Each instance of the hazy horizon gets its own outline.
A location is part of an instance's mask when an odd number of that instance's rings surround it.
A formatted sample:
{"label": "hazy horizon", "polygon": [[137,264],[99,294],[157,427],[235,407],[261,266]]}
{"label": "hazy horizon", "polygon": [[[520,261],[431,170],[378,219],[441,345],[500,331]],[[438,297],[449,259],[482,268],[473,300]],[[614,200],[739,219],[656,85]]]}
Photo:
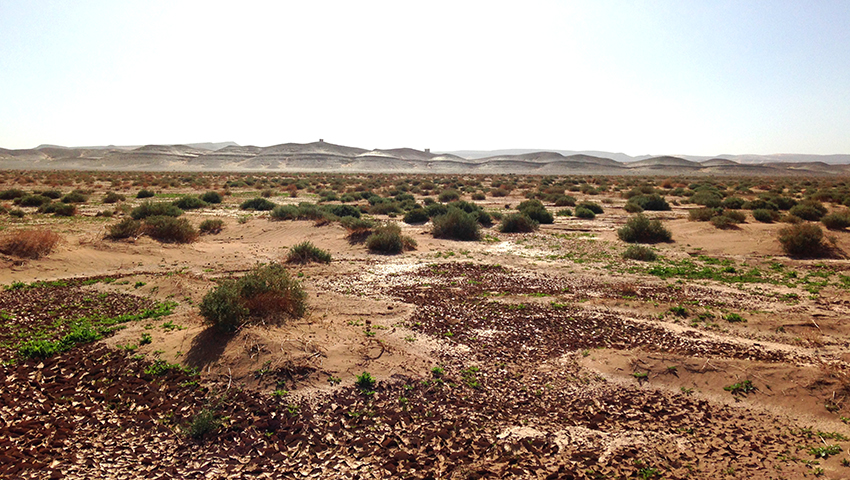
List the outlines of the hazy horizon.
{"label": "hazy horizon", "polygon": [[429,148],[436,151],[527,149],[618,152],[630,155],[693,155],[850,154],[850,4],[841,1],[748,3],[655,1],[639,3],[600,1],[504,3],[500,2],[388,2],[293,4],[139,1],[118,2],[16,1],[0,2],[0,105],[0,148],[24,149],[46,144],[69,146],[173,144],[192,139],[226,138],[242,145],[266,146],[286,142],[307,143],[323,138],[332,143],[370,148]]}

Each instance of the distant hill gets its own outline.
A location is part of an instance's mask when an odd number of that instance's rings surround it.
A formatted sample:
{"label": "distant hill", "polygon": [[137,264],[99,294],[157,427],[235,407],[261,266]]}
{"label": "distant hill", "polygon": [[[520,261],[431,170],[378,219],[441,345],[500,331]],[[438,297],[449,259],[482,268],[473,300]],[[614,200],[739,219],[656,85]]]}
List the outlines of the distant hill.
{"label": "distant hill", "polygon": [[626,154],[594,151],[549,151],[518,149],[513,150],[434,152],[409,148],[374,149],[370,150],[320,141],[308,143],[286,143],[264,147],[239,145],[233,142],[130,146],[65,147],[54,145],[42,145],[34,149],[0,149],[0,169],[65,169],[88,170],[175,171],[237,171],[292,172],[480,174],[526,174],[557,175],[561,174],[648,175],[844,175],[850,173],[850,155],[724,155],[713,157],[678,155],[632,157]]}

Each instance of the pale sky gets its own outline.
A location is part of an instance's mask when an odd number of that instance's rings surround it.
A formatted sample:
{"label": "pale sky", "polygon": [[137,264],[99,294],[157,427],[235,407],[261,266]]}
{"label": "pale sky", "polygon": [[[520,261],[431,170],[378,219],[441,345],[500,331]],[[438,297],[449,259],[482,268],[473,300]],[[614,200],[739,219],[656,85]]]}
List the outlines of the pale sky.
{"label": "pale sky", "polygon": [[526,148],[612,151],[630,154],[693,154],[850,153],[850,2],[841,0],[619,1],[304,1],[84,1],[0,0],[0,148],[31,148],[44,143],[69,146],[159,144],[230,141],[259,146],[319,140],[364,148],[429,147],[434,150]]}

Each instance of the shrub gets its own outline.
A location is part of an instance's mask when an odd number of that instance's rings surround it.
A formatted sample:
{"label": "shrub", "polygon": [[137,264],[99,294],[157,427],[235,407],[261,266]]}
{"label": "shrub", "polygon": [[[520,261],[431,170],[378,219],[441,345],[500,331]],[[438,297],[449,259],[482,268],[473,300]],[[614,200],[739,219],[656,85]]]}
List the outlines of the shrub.
{"label": "shrub", "polygon": [[273,263],[266,265],[257,265],[247,274],[238,280],[225,280],[217,287],[206,294],[200,305],[200,312],[206,321],[224,332],[231,332],[252,319],[260,319],[279,320],[284,316],[295,318],[303,316],[306,311],[306,295],[301,284],[290,276],[288,272],[281,264]]}
{"label": "shrub", "polygon": [[377,380],[368,372],[363,372],[357,376],[355,384],[362,392],[372,392],[377,384]]}
{"label": "shrub", "polygon": [[405,214],[403,221],[408,224],[423,223],[427,222],[430,219],[426,210],[422,208],[418,208],[410,211]]}
{"label": "shrub", "polygon": [[821,218],[821,222],[830,230],[842,230],[850,226],[850,210],[846,210],[833,212],[826,215]]}
{"label": "shrub", "polygon": [[348,231],[348,239],[352,242],[360,242],[366,239],[367,236],[371,234],[374,224],[371,220],[351,217],[344,217],[340,219],[340,225]]}
{"label": "shrub", "polygon": [[578,204],[577,203],[577,207],[583,207],[591,211],[595,214],[604,214],[603,208],[598,204],[593,202],[585,201]]}
{"label": "shrub", "polygon": [[24,196],[25,192],[21,190],[17,189],[8,189],[6,190],[0,191],[0,200],[13,200],[20,197]]}
{"label": "shrub", "polygon": [[575,216],[579,218],[588,219],[594,219],[597,215],[591,210],[582,206],[577,206],[575,210]]}
{"label": "shrub", "polygon": [[715,208],[720,206],[722,202],[722,197],[717,193],[713,191],[699,191],[690,198],[691,202],[711,208]]}
{"label": "shrub", "polygon": [[486,198],[485,194],[484,194],[480,192],[477,192],[472,195],[472,200],[479,201],[485,200]]}
{"label": "shrub", "polygon": [[360,209],[352,205],[330,205],[325,207],[328,212],[338,217],[344,217],[348,216],[351,217],[360,218],[361,214]]}
{"label": "shrub", "polygon": [[278,205],[272,209],[269,215],[272,220],[293,220],[297,219],[299,214],[299,208],[293,205]]}
{"label": "shrub", "polygon": [[799,256],[804,257],[809,256],[814,257],[823,255],[828,252],[828,247],[824,241],[824,237],[823,232],[819,225],[810,223],[802,223],[782,228],[778,234],[778,239],[784,251],[789,255]]}
{"label": "shrub", "polygon": [[196,240],[199,234],[197,230],[191,225],[187,219],[168,216],[150,216],[145,219],[144,232],[149,236],[162,242],[185,243],[190,243]]}
{"label": "shrub", "polygon": [[813,201],[807,201],[794,206],[790,209],[789,213],[805,220],[814,221],[819,221],[827,212],[826,208],[819,202]]}
{"label": "shrub", "polygon": [[779,210],[779,207],[774,203],[760,198],[746,203],[741,208],[752,210],[758,209],[762,209]]}
{"label": "shrub", "polygon": [[410,250],[416,248],[416,242],[412,238],[401,235],[401,230],[400,226],[392,222],[387,222],[374,227],[373,231],[366,239],[366,245],[369,251],[377,253],[392,254],[400,253],[405,250]]}
{"label": "shrub", "polygon": [[433,218],[432,235],[437,238],[445,238],[466,241],[477,240],[481,238],[480,226],[475,216],[457,208],[450,208],[447,213]]}
{"label": "shrub", "polygon": [[768,209],[756,209],[752,211],[752,215],[754,219],[760,222],[769,223],[776,221],[780,218],[780,215],[777,211]]}
{"label": "shrub", "polygon": [[726,209],[736,210],[741,208],[745,205],[746,201],[739,197],[727,197],[721,202],[720,206]]}
{"label": "shrub", "polygon": [[207,206],[207,203],[198,197],[193,195],[186,195],[177,200],[173,202],[173,205],[183,210],[189,210],[202,208]]}
{"label": "shrub", "polygon": [[426,205],[425,210],[429,218],[433,218],[437,216],[446,214],[448,211],[448,207],[443,204],[437,202]]}
{"label": "shrub", "polygon": [[196,440],[202,440],[208,435],[215,431],[221,425],[221,421],[212,410],[207,409],[203,409],[196,415],[192,419],[188,426],[184,427],[184,434]]}
{"label": "shrub", "polygon": [[38,207],[44,204],[51,202],[51,199],[45,196],[41,195],[25,195],[14,200],[14,204],[24,207]]}
{"label": "shrub", "polygon": [[629,202],[627,202],[624,206],[625,211],[629,213],[639,213],[644,211],[644,209],[639,205],[635,203]]}
{"label": "shrub", "polygon": [[146,189],[142,189],[136,194],[136,198],[141,199],[146,198],[150,198],[155,196],[155,192]]}
{"label": "shrub", "polygon": [[441,202],[446,203],[459,200],[461,195],[456,190],[450,189],[446,189],[448,190],[444,190],[439,194],[438,199]]}
{"label": "shrub", "polygon": [[554,223],[554,218],[552,214],[548,212],[541,202],[538,200],[534,199],[532,200],[527,200],[520,203],[517,208],[519,212],[526,215],[533,220],[541,224],[550,224]]}
{"label": "shrub", "polygon": [[8,212],[10,216],[18,218],[23,218],[26,214],[27,213],[20,209],[15,208],[17,209],[13,209]]}
{"label": "shrub", "polygon": [[656,252],[649,248],[641,245],[631,245],[626,249],[622,255],[623,258],[641,261],[654,261],[658,258]]}
{"label": "shrub", "polygon": [[714,217],[720,214],[722,211],[718,209],[712,208],[699,208],[695,209],[690,209],[688,213],[689,213],[689,221],[710,221]]}
{"label": "shrub", "polygon": [[730,218],[733,222],[738,223],[742,223],[746,222],[746,214],[743,212],[732,210],[728,210],[723,212],[723,216]]}
{"label": "shrub", "polygon": [[[57,203],[50,209],[54,215],[59,216],[63,216],[70,217],[75,215],[77,211],[77,207],[73,204],[69,204]],[[45,213],[47,210],[45,208]]]}
{"label": "shrub", "polygon": [[257,197],[252,199],[246,200],[240,204],[240,209],[245,210],[270,211],[277,205],[271,201],[261,197]]}
{"label": "shrub", "polygon": [[123,195],[119,194],[115,192],[107,192],[104,197],[102,201],[105,204],[111,204],[123,201],[127,198]]}
{"label": "shrub", "polygon": [[558,207],[571,206],[571,207],[576,205],[576,200],[574,197],[566,195],[561,195],[556,198],[554,204]]}
{"label": "shrub", "polygon": [[199,226],[199,230],[201,234],[217,234],[221,232],[223,228],[224,224],[223,220],[219,219],[205,219]]}
{"label": "shrub", "polygon": [[521,213],[515,213],[506,216],[503,218],[499,228],[500,232],[505,233],[521,233],[532,232],[538,229],[539,225],[538,222],[532,219],[528,215]]}
{"label": "shrub", "polygon": [[163,202],[154,202],[146,201],[139,206],[133,209],[130,214],[133,219],[138,220],[144,219],[151,216],[166,216],[177,217],[183,214],[183,211],[177,207],[169,203]]}
{"label": "shrub", "polygon": [[312,262],[325,263],[331,263],[331,254],[328,252],[317,247],[309,241],[305,241],[292,247],[289,251],[287,257],[287,263],[299,263],[303,264]]}
{"label": "shrub", "polygon": [[220,193],[213,191],[207,191],[199,198],[205,202],[209,204],[220,204],[223,199]]}
{"label": "shrub", "polygon": [[718,215],[711,218],[710,221],[712,225],[719,229],[731,229],[736,228],[737,222],[732,218],[724,214],[722,215]]}
{"label": "shrub", "polygon": [[62,197],[62,193],[58,190],[52,189],[41,192],[41,196],[42,195],[51,199],[58,199]]}
{"label": "shrub", "polygon": [[664,227],[658,219],[651,220],[647,217],[639,213],[628,220],[624,226],[617,230],[618,237],[622,240],[629,243],[651,243],[666,242],[671,240],[672,236],[671,232]]}
{"label": "shrub", "polygon": [[79,191],[75,190],[65,195],[61,198],[61,202],[66,204],[75,203],[84,203],[88,200],[88,196]]}
{"label": "shrub", "polygon": [[115,224],[110,226],[106,238],[115,240],[139,236],[142,232],[143,228],[142,222],[128,217]]}
{"label": "shrub", "polygon": [[0,252],[10,255],[22,258],[37,259],[50,253],[59,241],[61,236],[50,230],[44,229],[29,229],[27,230],[18,230],[7,235],[0,239]]}
{"label": "shrub", "polygon": [[672,210],[670,206],[662,196],[656,193],[656,194],[647,195],[645,194],[633,196],[628,200],[627,204],[635,204],[639,206],[644,210],[657,211],[667,211]]}
{"label": "shrub", "polygon": [[557,216],[564,216],[569,217],[573,215],[573,211],[571,209],[567,208],[565,209],[561,209],[556,211],[555,214]]}

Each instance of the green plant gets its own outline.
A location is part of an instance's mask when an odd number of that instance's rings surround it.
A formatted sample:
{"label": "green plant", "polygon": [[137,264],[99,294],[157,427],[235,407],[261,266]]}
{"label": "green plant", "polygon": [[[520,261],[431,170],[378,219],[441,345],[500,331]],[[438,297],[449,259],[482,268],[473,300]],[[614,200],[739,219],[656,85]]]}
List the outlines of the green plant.
{"label": "green plant", "polygon": [[726,320],[732,323],[736,323],[745,322],[747,321],[740,315],[736,313],[731,313],[724,316],[722,317]]}
{"label": "green plant", "polygon": [[430,217],[428,215],[427,211],[423,208],[418,208],[408,211],[403,218],[403,221],[408,224],[424,223],[428,221]]}
{"label": "green plant", "polygon": [[618,237],[622,240],[629,243],[650,243],[667,242],[671,240],[672,236],[671,232],[664,227],[658,219],[651,220],[639,212],[630,218],[623,227],[617,230]]}
{"label": "green plant", "polygon": [[144,232],[150,237],[162,242],[185,243],[190,243],[195,241],[199,235],[198,231],[191,225],[187,219],[168,216],[151,216],[146,218],[144,228]]}
{"label": "green plant", "polygon": [[760,222],[767,223],[771,223],[776,221],[780,219],[780,214],[776,210],[768,209],[756,209],[752,211],[752,215],[754,219]]}
{"label": "green plant", "polygon": [[102,200],[102,203],[107,204],[111,204],[123,201],[127,198],[124,195],[118,194],[115,192],[109,191],[111,192],[107,192]]}
{"label": "green plant", "polygon": [[821,221],[828,230],[843,230],[850,226],[850,210],[845,209],[843,210],[830,213],[822,217]]}
{"label": "green plant", "polygon": [[630,245],[622,254],[623,258],[641,261],[655,261],[657,258],[657,253],[648,247],[640,245]]}
{"label": "green plant", "polygon": [[778,234],[778,239],[783,249],[787,254],[804,257],[816,257],[825,255],[829,249],[824,240],[823,230],[817,224],[807,223],[803,223],[782,228]]}
{"label": "green plant", "polygon": [[523,213],[516,213],[504,216],[499,228],[500,232],[505,233],[521,233],[532,232],[538,229],[539,223]]}
{"label": "green plant", "polygon": [[215,191],[207,191],[199,198],[205,202],[209,204],[219,204],[223,201],[221,194]]}
{"label": "green plant", "polygon": [[373,391],[378,381],[368,372],[365,371],[356,377],[355,386],[360,389],[364,393],[369,394],[373,393]]}
{"label": "green plant", "polygon": [[[652,194],[646,194],[634,196],[629,199],[626,206],[631,205],[638,205],[642,210],[659,211],[668,211],[672,209],[663,197],[656,193]],[[629,211],[628,207],[626,211]]]}
{"label": "green plant", "polygon": [[284,267],[276,262],[271,264],[255,266],[249,273],[237,280],[225,280],[217,287],[206,294],[200,305],[200,312],[207,322],[226,332],[234,331],[242,324],[252,318],[271,318],[283,315],[295,318],[303,316],[306,311],[306,294],[298,281],[292,278]]}
{"label": "green plant", "polygon": [[152,191],[146,189],[142,189],[137,193],[136,198],[140,199],[154,197],[155,193]]}
{"label": "green plant", "polygon": [[199,413],[195,415],[186,427],[184,427],[184,434],[196,440],[201,440],[219,428],[221,424],[221,420],[217,416],[214,411],[207,409],[202,409]]}
{"label": "green plant", "polygon": [[199,232],[203,234],[217,234],[221,232],[223,228],[224,224],[223,220],[219,219],[205,219],[199,226]]}
{"label": "green plant", "polygon": [[816,458],[820,458],[825,459],[833,455],[839,454],[842,450],[841,446],[837,444],[833,445],[829,445],[814,447],[809,447],[809,453]]}
{"label": "green plant", "polygon": [[186,195],[177,200],[172,204],[183,210],[187,210],[203,208],[209,205],[205,201],[194,195]]}
{"label": "green plant", "polygon": [[724,390],[728,391],[734,395],[740,395],[744,396],[749,393],[754,392],[758,389],[752,384],[751,380],[745,380],[745,381],[737,383],[724,387]]}
{"label": "green plant", "polygon": [[331,263],[331,254],[327,251],[318,248],[311,241],[305,241],[290,248],[287,257],[287,263],[298,263],[303,264],[311,262],[327,263]]}
{"label": "green plant", "polygon": [[688,313],[688,312],[686,308],[682,306],[672,306],[674,307],[670,307],[669,311],[675,315],[681,317],[687,317]]}
{"label": "green plant", "polygon": [[260,197],[256,197],[245,201],[240,204],[240,209],[245,210],[250,210],[267,211],[272,210],[278,205],[273,202],[264,198]]}
{"label": "green plant", "polygon": [[117,223],[112,225],[108,228],[108,232],[105,238],[116,240],[140,236],[143,230],[143,223],[128,216]]}
{"label": "green plant", "polygon": [[593,219],[597,216],[593,211],[582,206],[577,206],[575,210],[575,216],[578,218],[589,219]]}
{"label": "green plant", "polygon": [[177,217],[183,214],[182,210],[170,203],[162,202],[154,202],[146,201],[131,211],[130,214],[133,219],[139,220],[154,216],[166,216]]}
{"label": "green plant", "polygon": [[88,199],[87,195],[80,191],[75,190],[65,195],[61,198],[61,202],[66,204],[71,203],[85,203]]}
{"label": "green plant", "polygon": [[591,211],[595,214],[599,215],[604,213],[603,208],[598,204],[594,202],[584,201],[577,204],[576,207],[580,207],[585,208]]}
{"label": "green plant", "polygon": [[475,215],[466,212],[458,208],[453,207],[448,209],[447,213],[437,216],[432,219],[432,235],[436,238],[444,238],[465,241],[478,240],[481,238],[480,225]]}
{"label": "green plant", "polygon": [[819,221],[823,216],[827,214],[827,210],[823,205],[823,204],[817,201],[813,201],[809,200],[794,206],[788,210],[790,214],[809,221]]}
{"label": "green plant", "polygon": [[411,237],[401,235],[401,227],[395,223],[391,221],[379,224],[372,229],[372,233],[366,238],[366,246],[369,251],[377,253],[392,254],[402,253],[402,251],[415,249],[416,245],[416,241]]}
{"label": "green plant", "polygon": [[150,334],[146,333],[142,333],[141,337],[138,343],[139,343],[140,346],[152,343],[152,337]]}
{"label": "green plant", "polygon": [[445,373],[445,369],[439,366],[434,366],[431,370],[432,375],[436,378],[442,378]]}

